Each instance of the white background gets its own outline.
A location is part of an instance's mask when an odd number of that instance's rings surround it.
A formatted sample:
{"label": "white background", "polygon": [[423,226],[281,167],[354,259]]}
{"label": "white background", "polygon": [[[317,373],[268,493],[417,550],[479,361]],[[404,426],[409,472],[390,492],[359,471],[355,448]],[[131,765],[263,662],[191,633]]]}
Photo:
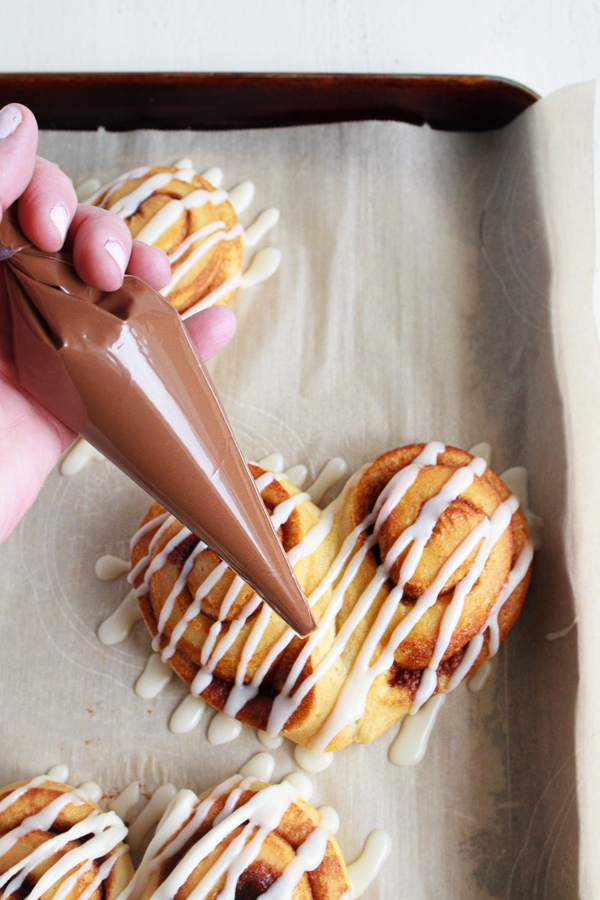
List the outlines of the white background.
{"label": "white background", "polygon": [[88,71],[289,71],[415,73],[421,72],[493,74],[515,79],[544,94],[563,85],[600,76],[600,0],[99,0],[0,0],[0,72]]}

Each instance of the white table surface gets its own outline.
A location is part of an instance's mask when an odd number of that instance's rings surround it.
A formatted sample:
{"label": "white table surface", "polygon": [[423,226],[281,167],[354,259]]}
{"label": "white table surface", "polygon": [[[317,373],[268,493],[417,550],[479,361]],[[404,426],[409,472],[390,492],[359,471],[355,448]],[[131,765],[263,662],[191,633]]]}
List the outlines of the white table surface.
{"label": "white table surface", "polygon": [[413,73],[425,72],[493,74],[515,79],[543,94],[566,84],[600,76],[600,2],[596,0],[100,0],[4,0],[0,5],[0,72],[115,71],[289,71]]}

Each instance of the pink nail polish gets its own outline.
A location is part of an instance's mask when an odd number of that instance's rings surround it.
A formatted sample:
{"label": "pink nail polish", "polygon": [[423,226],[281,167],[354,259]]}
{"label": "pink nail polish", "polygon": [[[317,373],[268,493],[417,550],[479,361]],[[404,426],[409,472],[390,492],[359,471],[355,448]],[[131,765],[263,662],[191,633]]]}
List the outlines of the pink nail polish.
{"label": "pink nail polish", "polygon": [[0,139],[6,138],[13,134],[21,123],[23,118],[21,110],[15,104],[10,104],[0,109]]}
{"label": "pink nail polish", "polygon": [[113,239],[108,239],[104,245],[105,250],[107,251],[117,264],[124,275],[126,264],[125,252],[121,244],[117,241]]}

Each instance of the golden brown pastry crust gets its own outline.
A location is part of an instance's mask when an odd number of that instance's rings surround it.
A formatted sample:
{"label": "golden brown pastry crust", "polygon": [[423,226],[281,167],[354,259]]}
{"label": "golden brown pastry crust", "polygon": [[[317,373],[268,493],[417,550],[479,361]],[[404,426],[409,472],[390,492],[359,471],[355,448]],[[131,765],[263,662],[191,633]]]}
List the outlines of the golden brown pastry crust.
{"label": "golden brown pastry crust", "polygon": [[[89,799],[79,805],[68,803],[57,815],[49,831],[32,830],[19,837],[6,854],[0,857],[0,876],[19,861],[25,858],[38,846],[70,828],[87,817],[95,810],[103,811]],[[23,823],[28,817],[38,813],[63,794],[75,790],[67,785],[48,778],[43,783],[31,787],[14,802],[0,813],[0,838]],[[133,877],[133,868],[128,852],[123,852],[118,857],[107,878],[95,889],[89,900],[115,900]],[[102,863],[108,857],[101,857],[93,861],[89,869],[78,877],[66,896],[65,900],[77,900],[94,880]],[[80,841],[70,841],[47,860],[38,864],[26,878],[25,884],[30,891],[48,868],[60,859],[67,852],[76,848]],[[20,781],[0,789],[0,804],[13,791],[28,784],[28,781]],[[75,870],[71,870],[58,880],[54,886],[42,894],[42,900],[50,900],[58,888]],[[122,843],[108,855],[113,855],[123,847]],[[0,898],[4,892],[0,887]],[[90,836],[85,834],[84,840]]]}
{"label": "golden brown pastry crust", "polygon": [[[410,710],[424,670],[432,659],[442,620],[458,581],[468,573],[482,544],[480,540],[462,565],[448,578],[436,600],[394,649],[392,665],[373,680],[367,695],[363,713],[328,742],[331,751],[353,742],[369,743]],[[377,539],[367,551],[356,574],[347,587],[335,621],[307,658],[292,690],[313,675],[398,537],[415,522],[427,500],[437,495],[453,474],[473,461],[471,453],[447,446],[434,465],[423,465],[412,484],[377,529]],[[375,649],[370,664],[378,659],[396,626],[407,616],[461,542],[511,495],[500,479],[487,467],[442,513]],[[395,475],[411,464],[426,445],[414,444],[384,453],[368,464],[348,486],[325,540],[294,569],[307,597],[325,576],[348,536],[373,513],[379,495]],[[513,567],[530,537],[522,511],[517,510],[491,551],[482,572],[467,595],[458,621],[437,669],[437,692],[445,690],[471,639],[484,629]],[[396,585],[405,551],[391,569],[336,660],[308,691],[287,720],[283,733],[295,742],[309,746],[335,706],[338,695],[377,616]],[[234,576],[229,570],[201,602],[201,613],[190,620],[169,663],[190,686],[203,662],[202,649],[220,609]],[[266,729],[274,702],[307,640],[293,637],[273,661],[256,694],[238,711],[236,718],[259,729]],[[263,605],[244,624],[236,639],[215,666],[213,680],[202,692],[202,697],[219,710],[223,710],[238,672],[242,650]],[[150,578],[149,593],[139,599],[143,615],[152,636],[157,635],[161,610],[181,570],[189,545],[173,552],[167,563]],[[160,650],[166,647],[176,625],[193,603],[193,594],[220,561],[210,550],[200,553],[160,638]],[[318,521],[322,513],[307,499],[297,507],[279,535],[288,552]],[[273,614],[245,669],[244,683],[249,683],[286,630],[280,619]],[[501,641],[515,622],[526,594],[530,570],[501,607],[498,622]],[[268,509],[299,492],[287,481],[274,481],[262,494]],[[226,633],[252,594],[247,587],[223,619],[220,633]],[[157,528],[149,530],[133,549],[132,560],[134,567],[147,552]],[[154,558],[182,526],[175,521],[151,550]],[[313,608],[317,623],[321,621],[331,599],[330,587]],[[356,553],[373,534],[373,522],[355,538]],[[470,670],[475,670],[488,655],[489,632],[485,633],[482,649]],[[149,522],[164,510],[155,503],[143,522]],[[264,471],[251,466],[255,479]],[[143,580],[142,571],[134,584],[139,587]]]}
{"label": "golden brown pastry crust", "polygon": [[[168,299],[179,312],[183,312],[203,300],[225,281],[241,272],[242,262],[242,237],[240,235],[230,240],[221,240],[215,243],[180,280],[168,294]],[[150,168],[143,176],[127,179],[116,187],[105,191],[95,198],[93,202],[96,206],[106,205],[108,209],[137,188],[146,180],[159,173],[173,173],[173,180],[161,187],[156,188],[148,198],[142,201],[134,213],[124,219],[134,239],[158,212],[172,200],[180,200],[197,190],[213,192],[218,189],[196,173],[190,182],[177,179],[178,168],[171,166],[156,166]],[[238,223],[238,218],[230,202],[226,199],[214,206],[209,202],[189,210],[184,210],[174,223],[152,244],[170,255],[191,235],[218,222],[224,223],[220,230],[230,232]],[[204,237],[199,237],[172,266],[172,274],[176,273],[179,266],[186,262],[193,251],[212,235],[208,234]],[[233,289],[217,300],[215,305],[229,305],[233,295]]]}
{"label": "golden brown pastry crust", "polygon": [[[261,896],[281,875],[286,866],[293,860],[299,847],[321,823],[321,817],[316,810],[298,796],[289,806],[278,825],[266,836],[254,861],[244,869],[237,882],[235,896],[239,900]],[[313,871],[303,873],[293,892],[293,900],[340,900],[350,888],[346,866],[335,838],[329,833],[323,860]],[[222,812],[233,788],[218,795],[211,806],[202,824],[190,834],[175,856],[166,859],[150,873],[139,900],[148,900],[169,875],[176,864],[194,845],[212,829],[215,819]],[[209,855],[202,859],[177,892],[177,900],[187,900],[193,889],[230,844],[242,831],[242,825],[228,834]],[[268,787],[267,783],[256,781],[241,790],[230,812],[240,808],[261,790]],[[224,887],[227,873],[223,873],[206,896],[208,900],[215,900]],[[181,832],[191,820],[190,815],[157,852],[161,853]],[[199,806],[213,791],[209,790],[199,796]]]}

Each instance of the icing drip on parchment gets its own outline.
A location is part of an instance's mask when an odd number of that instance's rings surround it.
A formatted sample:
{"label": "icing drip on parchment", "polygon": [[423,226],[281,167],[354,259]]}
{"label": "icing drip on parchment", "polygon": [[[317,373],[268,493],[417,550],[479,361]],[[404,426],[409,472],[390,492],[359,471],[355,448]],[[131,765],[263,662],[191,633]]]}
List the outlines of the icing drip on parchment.
{"label": "icing drip on parchment", "polygon": [[126,596],[114,613],[100,625],[98,632],[98,636],[101,642],[110,646],[124,641],[129,635],[134,624],[142,618],[141,612],[135,591],[131,590]]}
{"label": "icing drip on parchment", "polygon": [[177,793],[176,787],[171,784],[165,784],[156,789],[148,802],[130,826],[127,841],[132,851],[137,850],[143,843],[149,831],[156,826],[173,800]]}
{"label": "icing drip on parchment", "polygon": [[348,866],[348,873],[352,889],[352,900],[360,897],[375,878],[389,854],[391,849],[391,839],[389,834],[382,830],[375,830],[368,837],[363,851],[359,858],[353,863]]}
{"label": "icing drip on parchment", "polygon": [[171,732],[178,734],[186,733],[194,729],[199,723],[207,706],[206,702],[202,698],[194,696],[190,694],[185,697],[173,714],[169,722],[169,728]]}
{"label": "icing drip on parchment", "polygon": [[[103,791],[96,782],[90,781],[82,783],[78,787],[78,791],[83,794],[94,803],[98,803],[103,796]],[[50,768],[46,774],[49,779],[65,784],[69,777],[69,769],[67,765],[63,764],[59,764]]]}
{"label": "icing drip on parchment", "polygon": [[267,782],[271,780],[275,764],[274,756],[267,752],[261,752],[256,754],[246,763],[239,769],[239,774],[245,777],[251,776],[260,781]]}
{"label": "icing drip on parchment", "polygon": [[[369,611],[399,555],[408,550],[398,579],[374,619],[329,714],[307,748],[296,747],[296,762],[309,771],[322,771],[333,756],[324,751],[337,734],[362,716],[370,687],[378,675],[390,669],[396,649],[435,602],[448,579],[478,547],[474,562],[453,590],[452,601],[445,610],[430,664],[422,673],[411,711],[391,752],[391,759],[405,765],[422,758],[441,700],[436,694],[438,667],[445,654],[469,594],[483,570],[493,548],[508,527],[520,503],[514,493],[471,531],[442,567],[436,578],[382,643],[405,587],[417,568],[422,553],[442,513],[486,470],[486,460],[479,456],[457,469],[438,493],[424,504],[414,523],[401,534],[380,565],[316,667],[304,680],[298,681],[308,659],[328,633],[343,603],[346,589],[352,583],[365,556],[378,540],[379,530],[416,479],[422,466],[435,465],[445,445],[433,441],[407,466],[399,471],[382,490],[371,513],[348,535],[326,574],[307,600],[312,608],[333,584],[332,596],[316,630],[308,637],[272,705],[265,737],[275,740],[316,682],[331,669],[343,652],[356,627],[368,617]],[[264,605],[253,622],[241,652],[234,683],[223,712],[214,717],[209,728],[209,740],[214,743],[230,740],[237,726],[226,726],[246,703],[256,696],[267,673],[294,637],[294,631],[286,629],[248,682],[247,667],[267,627],[271,612]],[[225,633],[220,628],[244,583],[236,577],[229,590],[202,650],[202,664],[191,686],[192,695],[198,697],[212,681],[216,665],[262,602],[254,594]],[[479,633],[466,646],[463,658],[451,677],[447,688],[450,692],[465,678],[482,650],[485,635],[489,633],[488,655],[493,658],[499,647],[498,615],[504,604],[527,574],[533,555],[533,543],[528,541],[510,572],[509,578]],[[328,535],[346,495],[361,475],[362,469],[349,480],[340,496],[324,509],[318,522],[288,554],[292,566],[314,551]],[[153,547],[174,519],[166,514],[143,527],[146,531],[159,525],[147,555],[127,577],[132,581],[145,569],[144,581],[137,590],[138,596],[148,591],[149,576],[163,565],[169,553],[190,533],[184,527],[148,565]],[[346,472],[344,461],[331,459],[307,493],[295,495],[273,509],[273,521],[278,525],[286,521],[294,507],[307,496],[317,500]],[[164,664],[173,654],[188,622],[200,612],[202,599],[219,580],[227,568],[223,562],[197,590],[193,602],[160,653]],[[205,547],[201,542],[184,564],[181,574],[162,608],[153,648],[159,651],[161,634],[194,563],[195,555]],[[285,463],[280,454],[272,454],[259,462],[272,468],[256,480],[261,491],[284,471]],[[156,683],[169,675],[155,656],[152,665],[157,671]],[[520,474],[519,493],[526,499],[523,478]],[[489,458],[491,451],[488,445],[479,445]],[[367,536],[357,550],[357,539],[367,532]],[[140,538],[142,531],[132,538],[132,545]],[[374,661],[375,648],[382,647]]]}
{"label": "icing drip on parchment", "polygon": [[130,571],[131,567],[130,561],[122,559],[113,555],[104,555],[97,560],[94,568],[96,576],[101,580],[106,581],[111,581]]}

